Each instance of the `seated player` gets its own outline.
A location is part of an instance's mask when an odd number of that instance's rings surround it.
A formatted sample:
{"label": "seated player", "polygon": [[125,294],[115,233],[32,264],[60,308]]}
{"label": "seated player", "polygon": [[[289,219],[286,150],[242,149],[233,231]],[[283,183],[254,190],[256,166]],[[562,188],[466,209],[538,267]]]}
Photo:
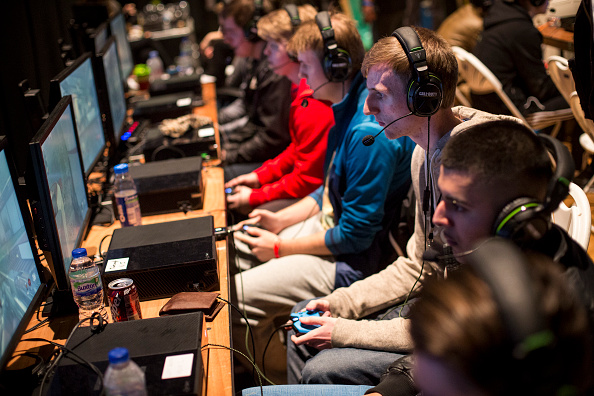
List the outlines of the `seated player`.
{"label": "seated player", "polygon": [[[250,222],[257,222],[265,229],[250,227],[247,234],[235,233],[239,263],[244,271],[233,278],[233,295],[249,318],[256,342],[258,362],[269,337],[276,327],[287,320],[292,306],[305,298],[319,297],[378,271],[394,259],[396,252],[390,242],[390,230],[396,225],[402,200],[410,187],[410,162],[414,143],[407,137],[393,140],[379,135],[374,144],[366,148],[361,142],[366,135],[377,135],[382,129],[371,116],[362,114],[367,91],[364,79],[359,71],[365,52],[354,21],[341,14],[329,16],[327,12],[320,12],[314,21],[303,23],[289,41],[288,51],[296,54],[300,64],[300,74],[314,90],[313,98],[332,102],[336,123],[328,135],[328,144],[324,167],[324,184],[311,194],[298,202],[275,213],[257,209],[250,213]],[[277,338],[273,338],[267,352],[266,374],[275,382],[285,382],[285,348]],[[246,326],[240,318],[233,318],[234,347],[245,350],[244,341]]]}
{"label": "seated player", "polygon": [[264,160],[273,158],[284,150],[290,142],[288,123],[291,99],[290,92],[291,83],[288,79],[273,72],[263,52],[266,44],[257,34],[256,20],[273,9],[268,0],[231,0],[219,3],[217,8],[220,27],[225,42],[233,48],[236,57],[244,58],[247,66],[240,87],[244,95],[219,111],[219,118],[222,149],[222,159],[225,165],[225,179],[229,180],[240,174],[247,173],[260,166]]}
{"label": "seated player", "polygon": [[225,188],[233,188],[233,194],[227,197],[228,208],[246,214],[253,209],[269,202],[264,208],[276,211],[293,203],[317,189],[323,182],[323,167],[326,150],[328,131],[334,122],[333,114],[328,102],[319,101],[312,97],[313,92],[307,84],[306,80],[299,77],[299,63],[287,54],[286,47],[297,26],[302,22],[315,19],[316,11],[311,5],[300,6],[288,5],[284,8],[274,11],[262,17],[258,22],[258,35],[267,43],[264,52],[272,69],[276,74],[287,77],[292,83],[291,92],[292,101],[289,119],[289,129],[291,136],[291,143],[283,152],[273,159],[267,161],[255,171],[238,176],[225,184]]}

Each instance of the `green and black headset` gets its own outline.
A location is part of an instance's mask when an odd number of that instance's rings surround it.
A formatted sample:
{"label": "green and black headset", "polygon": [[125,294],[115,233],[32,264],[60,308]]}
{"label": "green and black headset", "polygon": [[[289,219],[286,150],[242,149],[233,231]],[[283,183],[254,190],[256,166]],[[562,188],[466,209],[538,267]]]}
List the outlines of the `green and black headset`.
{"label": "green and black headset", "polygon": [[324,58],[322,64],[326,78],[331,82],[343,82],[348,79],[352,71],[352,63],[350,55],[347,51],[339,47],[335,38],[335,34],[331,24],[330,16],[327,11],[323,11],[316,14],[315,20],[320,30],[323,39],[324,51]]}
{"label": "green and black headset", "polygon": [[409,61],[412,73],[412,77],[407,86],[407,99],[408,107],[412,114],[421,117],[429,117],[437,112],[440,108],[443,96],[443,89],[441,80],[435,75],[430,72],[426,60],[426,53],[423,47],[416,31],[411,27],[406,26],[396,29],[392,34],[400,43]]}
{"label": "green and black headset", "polygon": [[244,28],[244,34],[247,40],[252,42],[256,42],[260,39],[258,35],[257,23],[264,14],[263,7],[263,0],[254,0],[254,11],[251,19]]}
{"label": "green and black headset", "polygon": [[504,207],[497,216],[492,231],[493,235],[510,239],[520,244],[529,240],[536,240],[541,238],[551,226],[551,214],[567,196],[575,168],[574,162],[566,146],[556,139],[540,133],[538,137],[552,157],[556,166],[553,176],[548,184],[546,198],[543,202],[527,197],[520,197],[513,200]]}

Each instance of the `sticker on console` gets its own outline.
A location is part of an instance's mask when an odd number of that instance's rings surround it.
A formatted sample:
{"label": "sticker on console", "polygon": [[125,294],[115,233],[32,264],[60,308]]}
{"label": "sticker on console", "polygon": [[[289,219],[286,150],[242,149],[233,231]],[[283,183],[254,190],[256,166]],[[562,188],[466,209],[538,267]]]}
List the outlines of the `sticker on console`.
{"label": "sticker on console", "polygon": [[105,272],[117,271],[126,269],[128,265],[129,259],[128,257],[125,258],[111,259],[107,261],[105,268]]}

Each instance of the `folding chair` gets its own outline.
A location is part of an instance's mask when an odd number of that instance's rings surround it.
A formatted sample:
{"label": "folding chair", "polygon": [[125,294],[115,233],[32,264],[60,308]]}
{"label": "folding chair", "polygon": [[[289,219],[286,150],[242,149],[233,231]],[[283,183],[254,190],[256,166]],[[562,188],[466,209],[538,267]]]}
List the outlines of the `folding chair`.
{"label": "folding chair", "polygon": [[534,130],[539,130],[555,124],[555,126],[551,134],[554,138],[558,133],[561,127],[562,122],[574,118],[571,109],[566,109],[554,111],[541,111],[530,114],[525,117],[519,110],[504,91],[501,83],[495,75],[474,55],[459,47],[454,46],[452,49],[458,61],[459,67],[459,73],[468,85],[472,93],[483,95],[492,93],[496,93],[514,117],[521,119],[526,125]]}
{"label": "folding chair", "polygon": [[552,213],[552,221],[567,231],[570,236],[587,251],[590,239],[590,234],[592,229],[591,222],[591,210],[590,203],[586,194],[577,184],[571,182],[569,190],[569,195],[573,198],[574,202],[569,208],[563,201],[559,206],[559,208]]}

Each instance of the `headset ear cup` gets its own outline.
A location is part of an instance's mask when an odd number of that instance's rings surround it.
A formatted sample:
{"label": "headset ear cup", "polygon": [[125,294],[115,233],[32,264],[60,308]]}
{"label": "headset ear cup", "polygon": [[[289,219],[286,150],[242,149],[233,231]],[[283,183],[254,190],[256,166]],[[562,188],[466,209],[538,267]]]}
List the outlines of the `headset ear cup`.
{"label": "headset ear cup", "polygon": [[352,63],[349,54],[345,51],[340,49],[334,53],[330,53],[325,57],[324,64],[324,71],[326,76],[330,81],[335,82],[342,82],[347,80],[351,73],[352,69]]}
{"label": "headset ear cup", "polygon": [[523,197],[514,200],[506,205],[499,214],[495,222],[493,230],[493,235],[513,240],[519,244],[528,240],[535,240],[540,239],[549,228],[550,224],[549,216],[543,210],[545,206],[531,198]]}
{"label": "headset ear cup", "polygon": [[408,97],[408,106],[410,111],[417,116],[426,117],[430,116],[436,113],[440,108],[443,96],[443,91],[441,82],[435,75],[430,75],[428,81],[422,83],[412,80],[409,84]]}

